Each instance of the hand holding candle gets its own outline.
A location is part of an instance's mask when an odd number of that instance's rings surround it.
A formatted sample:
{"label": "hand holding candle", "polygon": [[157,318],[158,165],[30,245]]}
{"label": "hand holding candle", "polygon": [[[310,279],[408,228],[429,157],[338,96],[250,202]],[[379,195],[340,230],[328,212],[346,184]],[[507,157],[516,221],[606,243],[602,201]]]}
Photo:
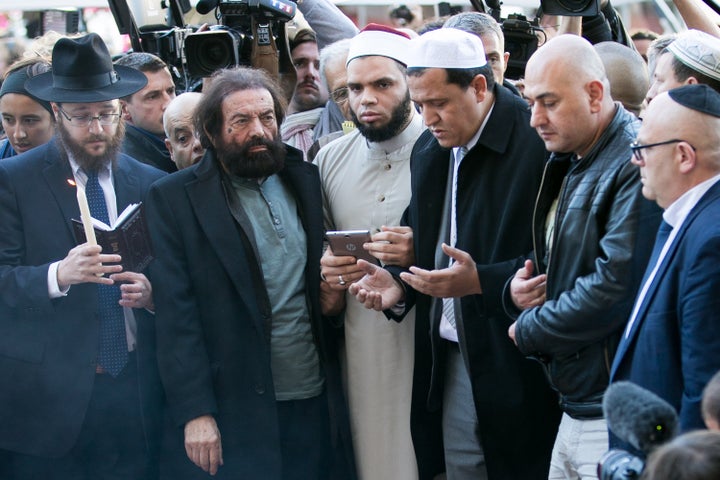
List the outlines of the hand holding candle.
{"label": "hand holding candle", "polygon": [[68,183],[75,186],[76,188],[77,199],[81,216],[81,220],[84,228],[84,231],[88,245],[97,245],[97,242],[87,199],[84,188],[79,185],[73,180],[68,180]]}

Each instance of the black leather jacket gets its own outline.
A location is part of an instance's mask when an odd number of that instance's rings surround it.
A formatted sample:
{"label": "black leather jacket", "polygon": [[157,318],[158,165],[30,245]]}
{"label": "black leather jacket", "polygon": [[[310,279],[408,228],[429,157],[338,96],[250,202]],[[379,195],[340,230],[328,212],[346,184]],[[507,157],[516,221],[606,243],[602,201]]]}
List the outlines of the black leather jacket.
{"label": "black leather jacket", "polygon": [[[608,384],[610,369],[621,331],[629,316],[635,295],[651,250],[660,216],[658,208],[642,197],[639,170],[630,162],[631,152],[629,146],[636,136],[639,123],[632,114],[618,106],[614,118],[588,154],[580,159],[572,155],[553,155],[547,164],[536,204],[533,225],[534,246],[537,269],[542,273],[548,273],[545,305],[522,312],[517,321],[516,340],[521,351],[542,361],[553,387],[559,392],[562,410],[576,418],[598,418],[602,416],[601,403],[603,393]],[[556,197],[558,201],[552,246],[548,253],[545,238],[545,224],[548,213]]]}

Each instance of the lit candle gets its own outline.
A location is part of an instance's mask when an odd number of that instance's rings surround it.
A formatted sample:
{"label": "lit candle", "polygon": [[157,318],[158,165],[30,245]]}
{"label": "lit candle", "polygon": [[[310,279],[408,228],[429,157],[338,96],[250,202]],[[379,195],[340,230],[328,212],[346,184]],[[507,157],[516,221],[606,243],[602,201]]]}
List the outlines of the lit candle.
{"label": "lit candle", "polygon": [[84,188],[77,184],[73,180],[68,180],[69,184],[76,186],[77,199],[80,211],[82,224],[88,245],[97,245],[97,243],[92,220]]}

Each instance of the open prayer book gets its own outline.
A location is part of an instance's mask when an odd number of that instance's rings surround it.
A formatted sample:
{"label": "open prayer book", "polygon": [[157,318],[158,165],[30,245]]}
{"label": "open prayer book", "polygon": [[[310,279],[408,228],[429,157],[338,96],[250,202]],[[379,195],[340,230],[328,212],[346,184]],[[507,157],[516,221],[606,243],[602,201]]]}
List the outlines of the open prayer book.
{"label": "open prayer book", "polygon": [[[118,217],[112,227],[99,220],[92,218],[94,229],[98,244],[102,247],[102,254],[119,254],[122,258],[123,271],[142,272],[149,264],[153,257],[152,249],[141,202],[129,205]],[[72,219],[73,226],[76,239],[79,244],[86,243],[86,238],[82,222],[77,219]]]}

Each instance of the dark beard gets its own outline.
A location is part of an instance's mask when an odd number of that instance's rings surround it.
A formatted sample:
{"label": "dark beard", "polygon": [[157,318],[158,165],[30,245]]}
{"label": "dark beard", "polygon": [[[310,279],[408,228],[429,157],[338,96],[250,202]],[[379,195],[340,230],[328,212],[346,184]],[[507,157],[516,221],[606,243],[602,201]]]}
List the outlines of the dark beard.
{"label": "dark beard", "polygon": [[399,134],[406,125],[410,114],[410,110],[411,98],[408,90],[404,99],[393,109],[391,117],[386,125],[378,127],[374,127],[362,124],[351,108],[350,112],[353,120],[361,134],[370,142],[380,142],[388,140]]}
{"label": "dark beard", "polygon": [[[286,153],[286,149],[279,135],[272,141],[262,138],[255,138],[243,144],[227,143],[220,139],[216,147],[217,157],[228,173],[242,178],[264,178],[283,170]],[[250,152],[250,149],[257,146],[265,146],[267,150],[254,153]]]}
{"label": "dark beard", "polygon": [[125,126],[122,120],[118,123],[115,134],[111,137],[104,133],[100,135],[95,135],[85,140],[89,142],[92,141],[102,140],[107,143],[107,147],[105,151],[102,155],[91,155],[84,149],[82,145],[72,138],[63,120],[57,121],[57,131],[58,138],[65,150],[86,173],[91,172],[98,172],[100,168],[109,165],[114,166],[117,160],[118,155],[125,133]]}

